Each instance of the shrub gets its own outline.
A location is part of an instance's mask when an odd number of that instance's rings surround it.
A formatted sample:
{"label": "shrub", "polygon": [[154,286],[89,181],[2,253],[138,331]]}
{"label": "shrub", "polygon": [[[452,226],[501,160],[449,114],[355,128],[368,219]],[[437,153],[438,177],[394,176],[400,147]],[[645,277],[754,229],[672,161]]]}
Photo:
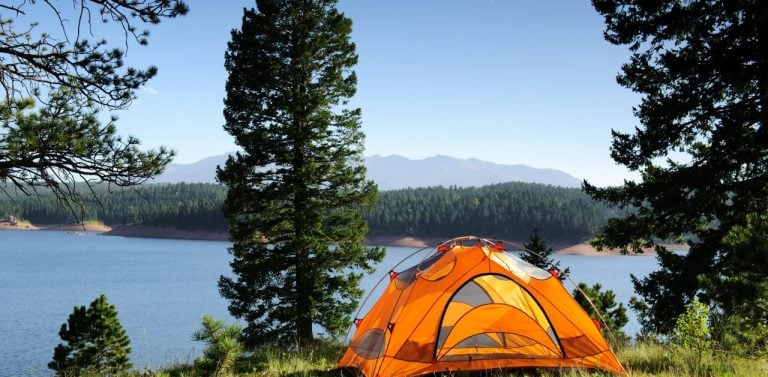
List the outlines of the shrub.
{"label": "shrub", "polygon": [[49,368],[57,371],[57,375],[106,374],[117,373],[131,368],[131,363],[129,357],[131,351],[130,340],[119,321],[115,307],[107,302],[106,296],[102,294],[93,301],[86,310],[85,306],[75,307],[67,322],[62,325],[58,335],[64,342],[55,347],[53,361],[48,364]]}
{"label": "shrub", "polygon": [[730,354],[749,357],[765,357],[768,353],[768,324],[764,323],[754,323],[751,318],[738,315],[724,315],[720,314],[712,317],[712,337],[717,347]]}
{"label": "shrub", "polygon": [[677,318],[676,324],[673,330],[671,339],[673,343],[685,349],[696,350],[702,351],[711,349],[711,336],[708,324],[709,308],[697,300],[695,298],[686,309],[684,313]]}
{"label": "shrub", "polygon": [[234,374],[234,369],[235,363],[243,351],[243,346],[240,340],[242,329],[240,325],[236,324],[225,325],[223,321],[216,319],[209,315],[204,315],[202,319],[202,328],[197,331],[193,335],[193,340],[205,342],[207,346],[202,356],[195,361],[195,366],[199,369],[207,376],[224,376]]}

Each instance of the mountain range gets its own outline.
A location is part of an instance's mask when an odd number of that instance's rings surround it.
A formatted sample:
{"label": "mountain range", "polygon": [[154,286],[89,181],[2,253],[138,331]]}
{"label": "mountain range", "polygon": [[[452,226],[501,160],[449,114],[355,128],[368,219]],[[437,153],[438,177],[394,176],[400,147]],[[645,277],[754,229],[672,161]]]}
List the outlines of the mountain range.
{"label": "mountain range", "polygon": [[[478,186],[513,181],[544,184],[566,187],[579,187],[582,181],[562,171],[551,169],[540,169],[521,164],[509,165],[498,164],[477,159],[463,159],[440,155],[414,160],[397,155],[384,156],[375,155],[366,157],[367,177],[377,183],[380,190],[391,190],[412,187],[451,186],[463,187]],[[157,183],[197,182],[204,183],[214,183],[216,166],[224,164],[228,154],[205,158],[192,164],[170,164],[164,172],[153,181]]]}

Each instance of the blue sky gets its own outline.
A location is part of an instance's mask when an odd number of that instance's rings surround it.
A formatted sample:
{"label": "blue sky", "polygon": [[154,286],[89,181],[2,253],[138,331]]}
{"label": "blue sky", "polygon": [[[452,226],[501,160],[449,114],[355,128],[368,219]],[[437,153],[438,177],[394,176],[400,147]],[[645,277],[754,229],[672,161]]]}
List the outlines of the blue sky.
{"label": "blue sky", "polygon": [[[464,158],[475,158],[505,164],[524,164],[536,167],[558,169],[598,185],[618,184],[631,174],[610,159],[609,153],[611,129],[630,131],[638,124],[631,111],[641,97],[615,83],[615,76],[630,54],[625,47],[612,46],[602,38],[604,23],[588,1],[462,0],[406,1],[341,0],[338,8],[353,20],[353,37],[360,59],[357,66],[358,92],[351,104],[362,108],[367,155],[401,155],[416,159],[440,154]],[[222,103],[226,76],[222,61],[231,30],[240,26],[243,7],[254,7],[253,0],[202,1],[189,0],[190,14],[152,27],[149,47],[130,46],[126,62],[139,68],[154,63],[160,72],[140,93],[130,109],[119,113],[118,130],[139,137],[147,147],[166,145],[178,151],[177,163],[188,163],[236,149],[231,136],[223,131]]]}

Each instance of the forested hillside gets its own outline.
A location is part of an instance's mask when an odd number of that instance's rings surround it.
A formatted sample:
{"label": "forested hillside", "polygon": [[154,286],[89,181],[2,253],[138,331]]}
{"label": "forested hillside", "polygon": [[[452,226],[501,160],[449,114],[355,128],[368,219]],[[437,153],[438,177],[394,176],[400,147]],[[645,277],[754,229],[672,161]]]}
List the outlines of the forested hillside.
{"label": "forested hillside", "polygon": [[440,187],[409,189],[381,192],[373,212],[369,217],[369,226],[372,235],[391,235],[398,234],[425,237],[442,237],[468,234],[516,240],[527,239],[534,227],[538,227],[543,235],[552,240],[565,241],[580,240],[590,238],[594,229],[603,224],[616,212],[594,201],[578,189],[517,182],[511,182],[478,187],[461,188],[453,187]]}
{"label": "forested hillside", "polygon": [[[220,209],[227,191],[222,186],[214,184],[157,184],[145,185],[133,188],[110,188],[105,185],[93,185],[96,199],[82,187],[82,196],[85,200],[84,211],[80,216],[80,207],[76,207],[79,217],[86,220],[97,220],[109,225],[122,225],[139,224],[152,226],[173,227],[188,230],[226,230],[227,224]],[[0,218],[5,218],[11,215],[39,224],[76,223],[75,214],[47,190],[43,189],[37,196],[27,196],[10,191],[8,195],[0,195]]]}
{"label": "forested hillside", "polygon": [[[446,237],[470,234],[514,240],[526,239],[534,227],[538,227],[543,235],[552,241],[570,241],[590,238],[594,229],[607,221],[615,212],[594,201],[577,189],[527,183],[511,182],[472,188],[444,187],[409,189],[380,192],[378,201],[372,212],[367,215],[371,235],[406,235],[418,237]],[[137,224],[153,226],[174,227],[187,230],[209,230],[224,231],[228,227],[220,209],[227,191],[224,187],[216,184],[153,184],[129,189],[111,188],[97,185],[94,189],[100,204],[88,193],[82,193],[87,200],[83,219],[97,220],[109,225],[126,225]],[[39,196],[27,196],[19,194],[0,195],[0,219],[11,215],[39,224],[74,223],[76,217],[49,192],[43,190]]]}

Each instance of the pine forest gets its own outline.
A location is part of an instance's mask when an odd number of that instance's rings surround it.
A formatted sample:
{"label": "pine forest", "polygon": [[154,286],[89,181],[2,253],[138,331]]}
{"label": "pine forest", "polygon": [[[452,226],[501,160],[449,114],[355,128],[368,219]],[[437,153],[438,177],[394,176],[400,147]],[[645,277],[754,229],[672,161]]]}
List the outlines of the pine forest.
{"label": "pine forest", "polygon": [[[532,229],[537,228],[548,239],[554,241],[581,241],[591,238],[593,230],[605,224],[609,217],[619,215],[619,212],[595,201],[578,189],[528,183],[510,182],[479,187],[438,187],[407,189],[380,192],[373,210],[365,215],[369,225],[369,234],[375,236],[449,237],[467,234],[513,240],[527,239]],[[99,185],[93,186],[95,197],[83,194],[83,206],[74,206],[74,213],[66,204],[44,189],[37,196],[27,196],[9,189],[8,194],[0,196],[0,219],[12,216],[38,224],[72,224],[79,219],[102,222],[107,225],[139,225],[176,228],[186,230],[226,231],[227,225],[221,209],[227,190],[221,185],[196,183],[173,184],[149,184],[131,188],[118,188]]]}

